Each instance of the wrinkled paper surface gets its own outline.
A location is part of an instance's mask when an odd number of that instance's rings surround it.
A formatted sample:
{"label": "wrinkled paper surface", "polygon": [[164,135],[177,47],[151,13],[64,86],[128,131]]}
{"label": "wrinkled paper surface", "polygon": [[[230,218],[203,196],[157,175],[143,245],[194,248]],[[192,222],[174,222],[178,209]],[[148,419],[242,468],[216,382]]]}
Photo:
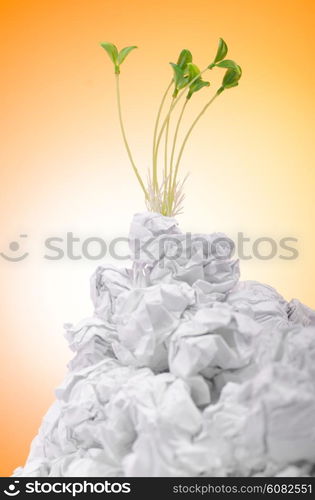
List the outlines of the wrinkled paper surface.
{"label": "wrinkled paper surface", "polygon": [[[94,315],[75,325],[67,325],[66,338],[75,354],[64,381],[56,391],[56,401],[47,413],[33,442],[26,465],[15,470],[15,476],[63,477],[96,476],[305,476],[315,474],[315,313],[295,299],[288,303],[271,287],[254,281],[240,282],[238,261],[230,258],[232,242],[222,233],[188,236],[180,232],[175,219],[152,213],[135,214],[130,229],[130,245],[133,261],[132,269],[117,269],[112,266],[98,267],[91,280],[91,296],[95,310]],[[177,254],[179,244],[182,251]]]}

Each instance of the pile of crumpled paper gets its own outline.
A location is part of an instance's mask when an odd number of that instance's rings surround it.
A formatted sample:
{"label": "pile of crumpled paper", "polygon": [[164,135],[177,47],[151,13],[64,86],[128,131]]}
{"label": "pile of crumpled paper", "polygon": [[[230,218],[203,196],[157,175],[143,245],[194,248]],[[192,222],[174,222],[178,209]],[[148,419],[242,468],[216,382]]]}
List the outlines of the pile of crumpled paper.
{"label": "pile of crumpled paper", "polygon": [[15,476],[67,477],[76,476],[305,476],[315,475],[315,312],[295,300],[288,303],[271,287],[253,281],[239,282],[238,261],[231,258],[232,243],[224,234],[190,235],[181,233],[174,219],[154,213],[135,214],[131,226],[130,237],[133,265],[132,269],[117,269],[111,266],[98,268],[91,280],[91,294],[95,309],[94,315],[74,326],[68,324],[66,338],[75,354],[63,383],[56,391],[56,401],[49,410],[33,443],[25,467],[15,470]]}

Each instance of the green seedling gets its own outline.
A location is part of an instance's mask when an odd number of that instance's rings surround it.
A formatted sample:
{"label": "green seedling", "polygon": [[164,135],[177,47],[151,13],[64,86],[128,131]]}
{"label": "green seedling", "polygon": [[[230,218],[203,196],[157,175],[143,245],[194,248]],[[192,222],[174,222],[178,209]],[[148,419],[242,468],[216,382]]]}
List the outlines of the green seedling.
{"label": "green seedling", "polygon": [[[178,173],[184,150],[188,140],[197,123],[217,97],[226,90],[237,86],[242,75],[242,71],[239,65],[230,59],[225,59],[228,52],[227,43],[220,37],[216,54],[212,62],[202,70],[193,62],[193,56],[189,50],[183,49],[180,53],[176,63],[171,62],[172,78],[163,94],[155,122],[153,135],[152,158],[152,166],[149,170],[147,184],[143,180],[133,158],[126,134],[122,113],[120,90],[120,74],[121,66],[130,52],[137,48],[136,46],[128,46],[119,51],[114,44],[107,42],[101,43],[101,47],[106,51],[113,64],[116,81],[116,89],[119,121],[126,150],[133,169],[145,197],[146,204],[149,210],[161,213],[166,216],[173,216],[181,213],[184,196],[183,188],[187,175],[182,181],[178,181]],[[210,82],[202,79],[204,72],[215,68],[226,69],[221,85],[203,107],[192,123],[184,136],[176,157],[177,144],[184,114],[193,95],[203,89],[210,87]],[[182,107],[178,115],[172,138],[172,146],[169,150],[171,119],[174,115],[176,106],[185,97]],[[164,138],[164,165],[159,176],[159,152],[162,146],[162,138]],[[161,124],[161,119],[164,107],[169,97],[169,105]]]}

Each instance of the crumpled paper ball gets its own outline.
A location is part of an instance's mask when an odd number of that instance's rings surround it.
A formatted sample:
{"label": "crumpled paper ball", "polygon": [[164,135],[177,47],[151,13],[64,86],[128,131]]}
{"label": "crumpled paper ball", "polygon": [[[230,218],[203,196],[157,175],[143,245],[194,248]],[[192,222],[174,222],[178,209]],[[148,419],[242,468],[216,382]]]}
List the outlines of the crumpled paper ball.
{"label": "crumpled paper ball", "polygon": [[175,219],[155,213],[143,213],[134,215],[131,225],[129,239],[133,264],[131,268],[98,267],[91,279],[91,295],[95,314],[76,325],[66,324],[66,338],[75,356],[68,366],[68,373],[56,392],[56,401],[48,411],[34,440],[25,466],[16,469],[14,476],[60,477],[157,476],[298,476],[313,475],[315,467],[315,312],[295,299],[289,303],[271,287],[254,281],[239,282],[239,263],[233,256],[233,242],[220,232],[209,235],[182,233]]}
{"label": "crumpled paper ball", "polygon": [[168,367],[168,348],[169,338],[177,327],[185,310],[195,302],[194,292],[187,284],[180,282],[176,284],[166,284],[154,285],[141,289],[137,289],[121,294],[117,300],[116,313],[115,317],[119,341],[113,343],[113,348],[118,359],[124,364],[138,366],[148,366],[157,371],[165,371]]}

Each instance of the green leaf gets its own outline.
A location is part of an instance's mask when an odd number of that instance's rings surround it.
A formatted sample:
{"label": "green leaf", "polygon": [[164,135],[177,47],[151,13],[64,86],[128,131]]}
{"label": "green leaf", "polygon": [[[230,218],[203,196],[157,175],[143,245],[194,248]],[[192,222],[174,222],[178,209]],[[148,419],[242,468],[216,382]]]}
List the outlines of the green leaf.
{"label": "green leaf", "polygon": [[115,66],[117,65],[118,54],[118,50],[116,46],[114,44],[107,42],[102,42],[100,45],[107,53]]}
{"label": "green leaf", "polygon": [[181,89],[185,87],[189,82],[189,81],[188,77],[183,77],[178,83],[177,87],[179,88],[177,89]]}
{"label": "green leaf", "polygon": [[186,49],[183,49],[180,54],[178,59],[177,64],[181,69],[185,70],[188,64],[192,62],[192,55],[190,51]]}
{"label": "green leaf", "polygon": [[222,61],[221,62],[216,64],[216,66],[222,68],[226,68],[235,69],[237,72],[238,65],[232,60],[227,59]]}
{"label": "green leaf", "polygon": [[228,50],[228,48],[226,42],[221,38],[219,38],[219,42],[217,51],[213,64],[217,64],[216,63],[221,61],[226,57]]}
{"label": "green leaf", "polygon": [[187,99],[190,99],[193,94],[194,93],[200,90],[205,87],[209,87],[210,86],[210,82],[205,81],[200,78],[196,80],[190,85],[189,91],[187,97]]}
{"label": "green leaf", "polygon": [[175,88],[173,93],[173,97],[175,97],[178,95],[178,91],[184,87],[185,87],[188,82],[188,78],[185,77],[184,71],[179,65],[174,63],[169,63],[172,67],[174,74],[174,78]]}
{"label": "green leaf", "polygon": [[222,86],[225,88],[229,88],[229,86],[237,81],[236,79],[238,76],[236,72],[232,69],[228,69],[225,74],[222,82]]}
{"label": "green leaf", "polygon": [[133,50],[137,48],[137,46],[129,46],[124,48],[119,52],[117,60],[118,64],[118,65],[122,64],[129,53]]}
{"label": "green leaf", "polygon": [[188,63],[187,67],[188,71],[189,81],[191,81],[200,75],[200,70],[196,65],[192,63]]}
{"label": "green leaf", "polygon": [[234,82],[236,83],[230,84],[229,88],[235,87],[239,85],[239,82]]}
{"label": "green leaf", "polygon": [[175,86],[178,87],[178,86],[184,77],[184,72],[182,68],[177,64],[173,63],[169,63],[172,67],[174,74],[174,78]]}
{"label": "green leaf", "polygon": [[241,67],[237,65],[237,69],[231,68],[227,69],[222,82],[222,87],[225,89],[235,87],[241,77],[242,73]]}

